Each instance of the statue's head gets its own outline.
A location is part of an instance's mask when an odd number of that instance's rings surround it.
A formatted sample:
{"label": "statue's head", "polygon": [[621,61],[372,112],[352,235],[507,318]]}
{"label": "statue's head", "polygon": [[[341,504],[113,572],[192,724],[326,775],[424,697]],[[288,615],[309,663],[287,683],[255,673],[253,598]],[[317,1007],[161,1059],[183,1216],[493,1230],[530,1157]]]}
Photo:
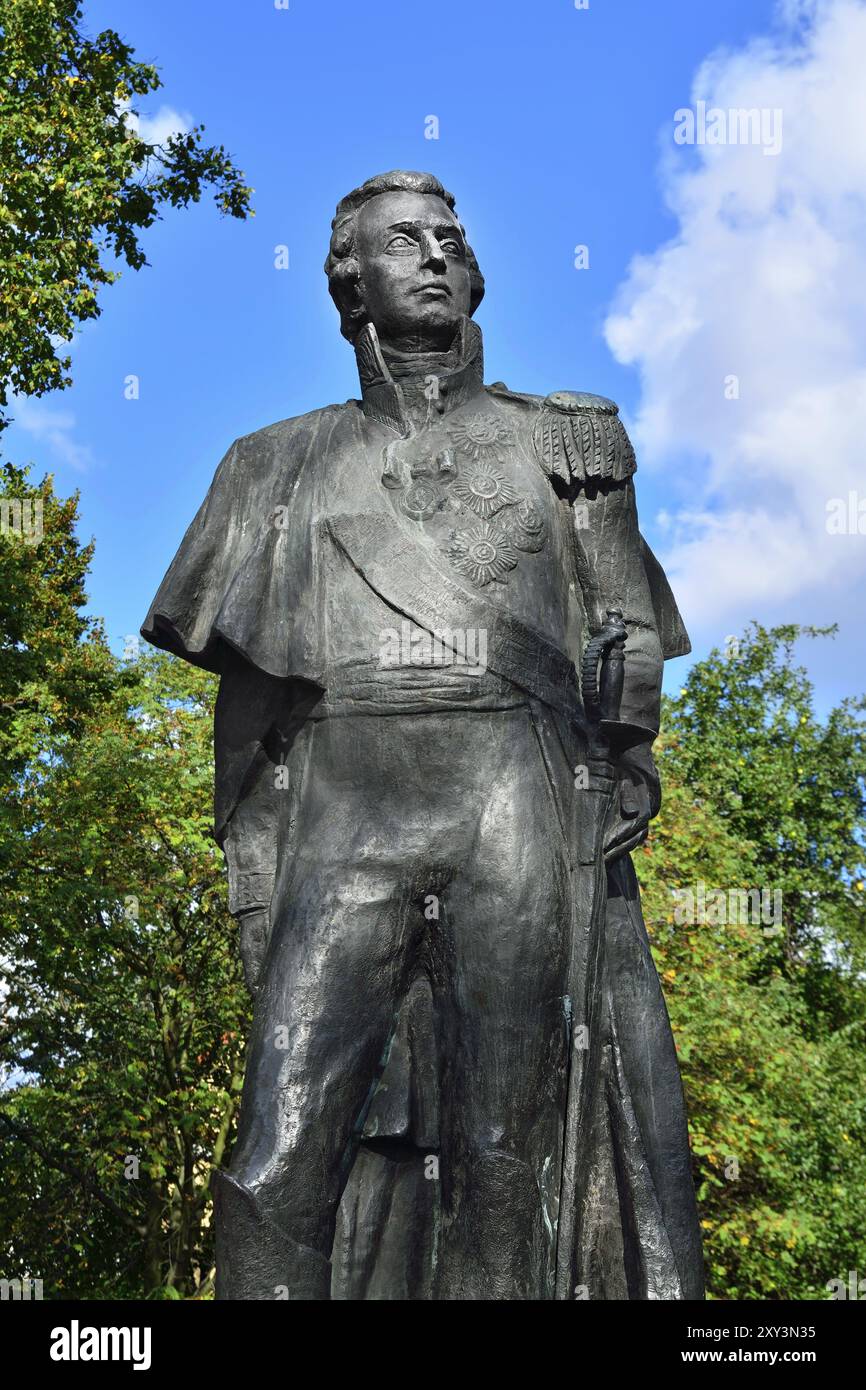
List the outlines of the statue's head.
{"label": "statue's head", "polygon": [[474,313],[484,294],[484,280],[454,212],[454,198],[432,174],[397,170],[371,178],[340,201],[333,221],[329,253],[325,266],[330,292],[340,314],[342,334],[352,343],[364,324],[372,321],[381,339],[406,350],[426,351],[446,349],[451,344],[462,316]]}

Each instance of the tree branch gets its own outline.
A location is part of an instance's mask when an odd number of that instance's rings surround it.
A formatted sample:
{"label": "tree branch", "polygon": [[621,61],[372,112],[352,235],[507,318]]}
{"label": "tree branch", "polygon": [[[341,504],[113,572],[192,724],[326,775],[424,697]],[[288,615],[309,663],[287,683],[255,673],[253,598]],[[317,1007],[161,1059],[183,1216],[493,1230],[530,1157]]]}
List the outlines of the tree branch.
{"label": "tree branch", "polygon": [[79,1183],[84,1191],[90,1194],[117,1218],[124,1225],[142,1237],[146,1236],[146,1228],[139,1223],[93,1181],[92,1177],[67,1161],[51,1154],[32,1132],[18,1122],[12,1121],[0,1110],[0,1121],[13,1135],[39,1155],[48,1166],[67,1175]]}

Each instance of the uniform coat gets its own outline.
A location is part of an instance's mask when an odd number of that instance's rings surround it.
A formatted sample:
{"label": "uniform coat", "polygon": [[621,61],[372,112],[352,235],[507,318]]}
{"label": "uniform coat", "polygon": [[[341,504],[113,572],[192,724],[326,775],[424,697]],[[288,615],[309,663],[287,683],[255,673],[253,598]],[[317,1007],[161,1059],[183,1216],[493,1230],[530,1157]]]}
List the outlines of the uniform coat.
{"label": "uniform coat", "polygon": [[[216,1181],[220,1297],[345,1298],[701,1298],[701,1255],[679,1071],[628,853],[643,837],[658,796],[649,748],[657,730],[662,660],[688,650],[688,640],[662,569],[639,534],[633,487],[634,455],[611,401],[570,392],[539,398],[482,385],[481,333],[467,318],[451,356],[407,371],[385,361],[370,324],[356,342],[362,398],[278,423],[232,444],[141,628],[146,639],[221,676],[215,728],[215,830],[228,862],[231,911],[268,913],[271,940],[257,1001],[239,1133],[230,1169]],[[584,793],[580,775],[591,748],[574,665],[612,606],[621,609],[628,633],[619,724],[611,733],[618,783],[608,805]],[[580,1027],[588,1034],[574,1213],[565,1254],[557,1243],[571,1050]],[[572,944],[589,913],[586,844],[607,887],[599,949],[576,992],[568,968]],[[467,633],[484,640],[484,663],[466,663]]]}

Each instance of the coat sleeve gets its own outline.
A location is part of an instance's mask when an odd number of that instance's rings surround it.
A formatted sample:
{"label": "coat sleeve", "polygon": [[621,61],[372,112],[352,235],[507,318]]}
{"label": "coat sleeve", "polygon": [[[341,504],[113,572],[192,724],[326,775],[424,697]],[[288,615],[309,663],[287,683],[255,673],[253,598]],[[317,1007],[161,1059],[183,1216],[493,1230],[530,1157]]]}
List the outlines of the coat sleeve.
{"label": "coat sleeve", "polygon": [[688,637],[662,567],[640,534],[633,479],[636,468],[635,454],[614,401],[587,393],[562,391],[554,392],[538,405],[532,435],[536,456],[560,493],[572,503],[578,569],[589,630],[594,635],[603,627],[608,609],[621,609],[628,633],[625,651],[625,679],[620,718],[638,739],[650,742],[658,731],[663,661],[690,650]]}
{"label": "coat sleeve", "polygon": [[227,649],[222,657],[222,671],[214,721],[215,769],[215,837],[223,850],[228,868],[230,912],[234,915],[269,906],[276,869],[282,787],[278,781],[279,768],[272,758],[275,731],[284,716],[289,694],[286,683],[269,677],[245,661],[239,654]]}
{"label": "coat sleeve", "polygon": [[596,484],[578,492],[572,503],[578,568],[589,630],[593,634],[601,630],[609,608],[621,608],[627,631],[624,686],[621,704],[621,721],[649,741],[658,733],[664,652],[652,590],[644,558],[644,545],[640,535],[633,483],[630,479]]}
{"label": "coat sleeve", "polygon": [[665,572],[657,558],[642,536],[641,543],[644,566],[647,576],[664,659],[669,659],[688,654],[691,650],[691,642]]}

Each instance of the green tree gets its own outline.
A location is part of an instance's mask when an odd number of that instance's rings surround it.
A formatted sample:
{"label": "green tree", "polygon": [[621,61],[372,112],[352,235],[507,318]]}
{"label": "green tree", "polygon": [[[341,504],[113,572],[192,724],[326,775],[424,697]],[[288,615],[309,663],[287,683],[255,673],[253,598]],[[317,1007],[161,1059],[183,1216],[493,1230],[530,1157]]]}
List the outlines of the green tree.
{"label": "green tree", "polygon": [[[651,936],[674,1027],[686,1091],[711,1294],[718,1298],[827,1298],[827,1282],[861,1265],[866,1206],[862,1177],[866,1152],[866,1006],[863,897],[864,743],[863,701],[847,701],[821,722],[814,713],[811,684],[791,655],[800,630],[790,627],[766,630],[756,625],[726,656],[716,651],[693,667],[680,696],[664,704],[664,734],[657,753],[666,797],[649,842],[637,856]],[[779,891],[782,911],[755,916],[756,900],[745,917],[731,893],[737,889]],[[709,906],[696,921],[700,884]]]}
{"label": "green tree", "polygon": [[23,833],[0,884],[0,925],[6,968],[2,1053],[8,1084],[0,1109],[0,1247],[5,1274],[43,1278],[46,1297],[191,1297],[208,1293],[212,1277],[209,1176],[225,1155],[239,1101],[247,1010],[218,850],[210,834],[214,679],[160,654],[133,662],[76,738],[66,739],[50,761],[32,764],[17,785]]}
{"label": "green tree", "polygon": [[[219,853],[210,836],[212,677],[159,654],[121,664],[110,655],[99,626],[81,617],[90,548],[75,540],[75,506],[12,470],[8,486],[44,499],[45,535],[36,547],[10,535],[0,542],[0,678],[3,697],[3,851],[0,860],[0,1066],[7,1082],[0,1098],[0,1266],[6,1276],[42,1277],[47,1297],[203,1297],[212,1289],[209,1175],[228,1153],[239,1102],[248,1004],[241,980]],[[863,702],[847,702],[819,721],[807,677],[791,657],[797,630],[754,628],[734,651],[695,664],[679,697],[666,702],[658,756],[666,791],[662,814],[637,858],[653,947],[668,999],[686,1089],[711,1296],[723,1298],[826,1298],[827,1282],[861,1266],[866,1204],[862,1175],[866,1146],[866,988],[863,967]],[[684,910],[683,891],[715,890],[781,889],[782,918]]]}
{"label": "green tree", "polygon": [[0,893],[13,879],[29,830],[21,791],[23,779],[30,769],[45,770],[82,731],[88,718],[114,687],[118,676],[99,623],[84,616],[85,580],[93,545],[81,545],[75,534],[78,498],[57,499],[49,476],[35,486],[24,471],[7,464],[0,466],[0,686]]}
{"label": "green tree", "polygon": [[65,742],[79,735],[89,714],[115,685],[117,674],[98,622],[83,615],[86,576],[93,545],[80,545],[75,533],[78,498],[57,499],[50,476],[37,485],[25,473],[8,463],[0,466],[0,714],[0,870],[24,829],[19,816],[18,778],[40,759],[50,758]]}
{"label": "green tree", "polygon": [[70,385],[70,358],[63,347],[80,324],[99,315],[98,291],[118,278],[117,261],[137,270],[147,263],[138,234],[153,224],[163,206],[182,207],[199,200],[204,189],[212,189],[220,212],[242,219],[249,215],[251,190],[223,147],[203,144],[203,125],[158,145],[141,138],[134,120],[137,102],[162,86],[156,67],[136,60],[133,49],[109,29],[89,38],[84,31],[81,7],[75,0],[0,0],[0,417],[0,431],[9,420],[4,411],[11,391],[34,396]]}
{"label": "green tree", "polygon": [[30,526],[7,527],[0,539],[0,1076],[0,1269],[43,1278],[47,1296],[70,1293],[93,1297],[192,1294],[207,1289],[211,1263],[207,1178],[228,1144],[240,1088],[246,998],[239,975],[219,853],[210,836],[214,679],[161,655],[123,664],[112,656],[99,623],[85,616],[85,580],[93,548],[76,537],[77,498],[57,499],[49,477],[37,484],[7,463],[3,493],[30,513]]}

